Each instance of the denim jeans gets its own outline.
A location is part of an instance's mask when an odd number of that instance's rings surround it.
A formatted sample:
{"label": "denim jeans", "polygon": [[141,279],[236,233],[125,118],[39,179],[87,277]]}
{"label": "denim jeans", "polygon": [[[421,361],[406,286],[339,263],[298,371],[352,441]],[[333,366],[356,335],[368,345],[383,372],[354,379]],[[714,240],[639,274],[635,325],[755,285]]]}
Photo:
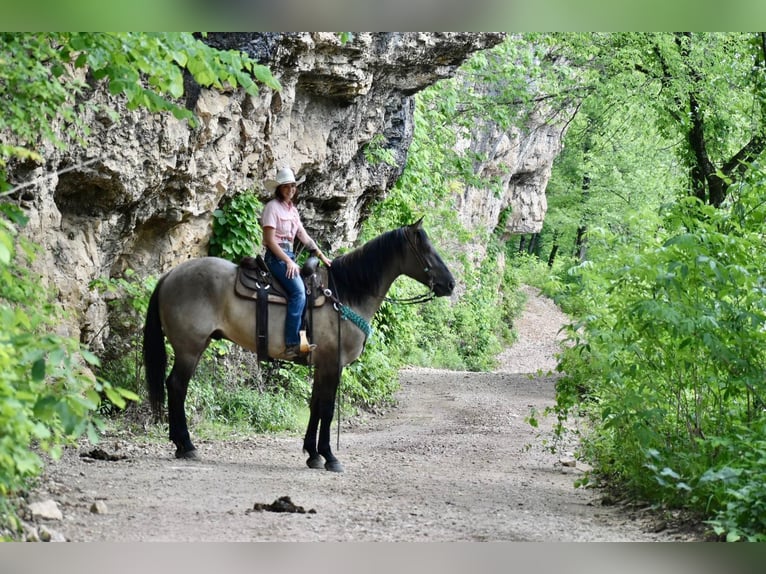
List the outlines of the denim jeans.
{"label": "denim jeans", "polygon": [[[305,286],[300,275],[288,279],[286,275],[287,264],[275,256],[267,249],[264,260],[271,272],[284,288],[288,296],[285,325],[285,346],[300,345],[300,338],[299,331],[303,312],[306,302]],[[294,253],[290,251],[284,252],[294,261]]]}

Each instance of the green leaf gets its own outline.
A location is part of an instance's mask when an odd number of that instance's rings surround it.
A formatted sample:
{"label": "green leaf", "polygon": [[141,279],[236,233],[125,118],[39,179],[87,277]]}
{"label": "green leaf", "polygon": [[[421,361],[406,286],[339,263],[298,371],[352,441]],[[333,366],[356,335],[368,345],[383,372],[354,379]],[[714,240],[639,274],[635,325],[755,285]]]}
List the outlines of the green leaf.
{"label": "green leaf", "polygon": [[36,422],[33,427],[32,432],[33,436],[39,440],[49,439],[52,435],[51,431],[48,426],[40,422]]}
{"label": "green leaf", "polygon": [[31,373],[32,380],[38,382],[42,381],[45,377],[46,373],[46,359],[42,358],[35,361],[32,366]]}
{"label": "green leaf", "polygon": [[125,398],[132,401],[139,402],[140,400],[139,395],[134,392],[129,390],[122,387],[117,387],[117,391]]}
{"label": "green leaf", "polygon": [[95,366],[100,366],[101,362],[99,358],[95,354],[90,351],[86,349],[80,349],[80,353],[84,360],[89,364]]}
{"label": "green leaf", "polygon": [[111,387],[105,387],[104,390],[109,400],[116,406],[121,409],[124,409],[126,405],[125,399],[123,397],[118,391]]}
{"label": "green leaf", "polygon": [[91,444],[98,444],[100,441],[100,436],[95,426],[91,424],[87,424],[87,433],[88,439]]}
{"label": "green leaf", "polygon": [[3,240],[5,235],[1,230],[0,233],[0,264],[8,265],[10,263],[12,251],[7,247],[7,242]]}

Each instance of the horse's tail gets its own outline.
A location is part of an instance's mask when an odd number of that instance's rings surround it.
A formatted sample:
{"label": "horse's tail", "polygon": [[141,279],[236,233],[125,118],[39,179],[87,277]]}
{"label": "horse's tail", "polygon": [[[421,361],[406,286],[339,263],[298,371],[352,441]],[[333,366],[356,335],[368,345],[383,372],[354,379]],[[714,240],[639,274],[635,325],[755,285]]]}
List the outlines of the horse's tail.
{"label": "horse's tail", "polygon": [[165,374],[167,366],[167,355],[165,347],[164,334],[161,323],[159,311],[159,293],[164,277],[162,277],[158,282],[150,298],[144,328],[143,353],[147,387],[152,411],[157,418],[161,417],[165,400]]}

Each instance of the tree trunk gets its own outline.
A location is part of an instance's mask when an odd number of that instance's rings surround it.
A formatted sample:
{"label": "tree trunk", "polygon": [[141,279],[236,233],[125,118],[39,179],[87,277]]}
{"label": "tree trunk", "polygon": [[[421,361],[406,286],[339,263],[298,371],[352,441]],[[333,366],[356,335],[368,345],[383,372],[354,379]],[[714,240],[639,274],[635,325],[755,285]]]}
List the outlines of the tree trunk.
{"label": "tree trunk", "polygon": [[554,231],[553,238],[553,245],[550,253],[548,259],[548,268],[552,268],[554,263],[557,252],[559,248],[558,239],[559,235],[559,231]]}
{"label": "tree trunk", "polygon": [[583,225],[577,228],[577,233],[574,248],[574,256],[578,258],[581,262],[585,260],[586,248],[586,240],[587,226]]}
{"label": "tree trunk", "polygon": [[548,260],[548,268],[552,268],[554,264],[556,255],[559,248],[559,247],[558,243],[554,244],[551,250]]}
{"label": "tree trunk", "polygon": [[529,246],[526,251],[531,255],[535,255],[540,256],[540,233],[534,233],[529,241]]}

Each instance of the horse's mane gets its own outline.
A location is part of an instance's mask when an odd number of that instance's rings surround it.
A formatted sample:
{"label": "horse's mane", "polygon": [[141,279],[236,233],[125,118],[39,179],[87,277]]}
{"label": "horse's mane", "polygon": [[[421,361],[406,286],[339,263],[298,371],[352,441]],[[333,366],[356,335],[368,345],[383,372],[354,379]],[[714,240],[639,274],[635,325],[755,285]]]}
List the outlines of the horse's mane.
{"label": "horse's mane", "polygon": [[381,271],[395,257],[402,257],[406,242],[405,232],[402,227],[382,234],[359,247],[333,260],[330,272],[334,284],[333,289],[343,302],[352,305],[359,303],[372,294],[378,293],[383,276]]}

